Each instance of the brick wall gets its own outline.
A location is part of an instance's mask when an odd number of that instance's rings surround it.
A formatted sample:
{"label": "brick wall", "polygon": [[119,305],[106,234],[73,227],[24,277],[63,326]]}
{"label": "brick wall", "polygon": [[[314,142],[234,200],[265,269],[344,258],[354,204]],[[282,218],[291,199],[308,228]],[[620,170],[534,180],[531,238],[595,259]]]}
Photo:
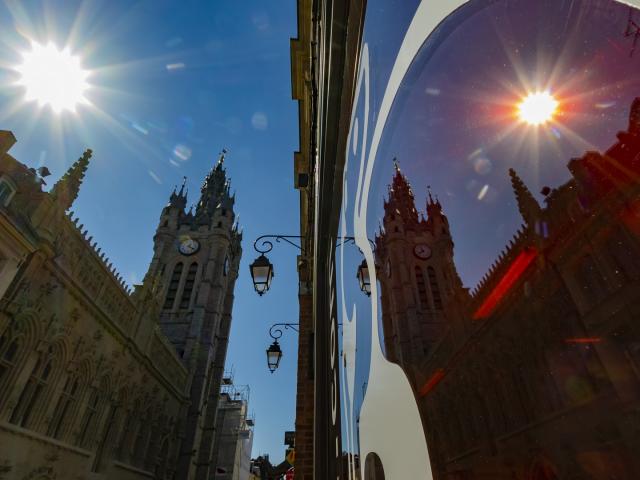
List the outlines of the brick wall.
{"label": "brick wall", "polygon": [[299,321],[300,325],[298,355],[297,395],[296,402],[295,445],[296,453],[295,464],[296,480],[313,480],[313,439],[314,417],[314,392],[313,369],[313,319],[312,315],[313,299],[311,292],[299,295],[300,316]]}

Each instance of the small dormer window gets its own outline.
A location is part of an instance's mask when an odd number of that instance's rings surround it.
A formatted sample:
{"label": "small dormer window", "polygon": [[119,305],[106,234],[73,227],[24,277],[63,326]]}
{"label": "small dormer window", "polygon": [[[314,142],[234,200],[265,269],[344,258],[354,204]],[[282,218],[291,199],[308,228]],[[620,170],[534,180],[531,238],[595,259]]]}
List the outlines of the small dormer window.
{"label": "small dormer window", "polygon": [[226,209],[222,208],[224,209],[221,209],[221,214],[222,216],[226,216]]}
{"label": "small dormer window", "polygon": [[0,206],[7,206],[10,202],[16,192],[16,188],[14,183],[6,176],[2,176],[0,179]]}

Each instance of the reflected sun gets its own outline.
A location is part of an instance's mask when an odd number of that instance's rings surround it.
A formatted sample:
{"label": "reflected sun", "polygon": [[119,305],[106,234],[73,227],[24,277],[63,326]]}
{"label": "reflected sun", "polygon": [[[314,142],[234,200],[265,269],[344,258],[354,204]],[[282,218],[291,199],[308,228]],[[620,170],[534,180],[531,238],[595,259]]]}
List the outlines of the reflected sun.
{"label": "reflected sun", "polygon": [[547,91],[529,93],[518,105],[518,113],[521,120],[530,125],[538,126],[551,120],[556,112],[558,105],[558,101]]}
{"label": "reflected sun", "polygon": [[69,49],[58,50],[54,43],[49,43],[45,46],[34,42],[31,46],[31,51],[23,53],[23,63],[14,68],[21,75],[18,84],[26,89],[25,96],[26,101],[37,101],[40,106],[49,105],[55,113],[59,113],[65,110],[75,111],[77,104],[90,104],[85,95],[89,85],[87,79],[89,72],[81,67],[79,56],[72,55]]}

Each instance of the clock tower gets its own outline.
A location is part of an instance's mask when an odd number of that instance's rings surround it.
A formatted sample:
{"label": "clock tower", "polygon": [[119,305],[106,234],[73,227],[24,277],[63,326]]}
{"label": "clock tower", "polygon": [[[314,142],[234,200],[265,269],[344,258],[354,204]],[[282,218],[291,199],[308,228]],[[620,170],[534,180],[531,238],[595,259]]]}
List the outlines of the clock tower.
{"label": "clock tower", "polygon": [[184,183],[178,192],[174,191],[161,213],[159,225],[154,240],[154,254],[148,274],[160,279],[164,293],[159,321],[159,326],[171,341],[190,373],[191,383],[189,409],[182,423],[184,436],[176,470],[176,479],[209,479],[216,467],[211,463],[217,405],[224,367],[230,328],[235,285],[241,254],[241,234],[235,221],[234,200],[224,166],[225,150],[205,179],[196,208],[186,211],[187,197]]}
{"label": "clock tower", "polygon": [[388,191],[388,198],[384,203],[384,215],[382,225],[376,239],[376,261],[381,289],[381,300],[385,350],[388,359],[402,366],[415,386],[416,382],[415,372],[452,323],[452,318],[458,318],[456,310],[458,306],[465,303],[466,293],[456,270],[453,258],[454,245],[450,233],[448,220],[439,201],[433,199],[430,192],[426,204],[426,218],[416,210],[413,191],[406,177],[395,162],[393,179]]}

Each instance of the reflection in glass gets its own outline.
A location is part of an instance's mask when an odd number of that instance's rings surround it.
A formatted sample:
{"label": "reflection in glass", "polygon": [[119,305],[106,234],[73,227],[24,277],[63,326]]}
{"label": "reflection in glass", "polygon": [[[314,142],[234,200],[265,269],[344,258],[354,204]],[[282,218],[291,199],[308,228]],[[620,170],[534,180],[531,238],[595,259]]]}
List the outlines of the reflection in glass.
{"label": "reflection in glass", "polygon": [[[515,204],[523,223],[472,292],[463,286],[454,258],[454,240],[442,203],[428,192],[425,217],[418,212],[411,184],[396,162],[384,206],[382,225],[376,237],[376,264],[390,264],[395,272],[412,271],[414,275],[383,275],[379,277],[386,358],[402,366],[412,384],[428,437],[432,462],[443,462],[479,448],[471,457],[481,461],[483,444],[493,455],[501,449],[521,448],[520,440],[501,439],[524,429],[541,442],[587,435],[592,443],[602,425],[624,418],[623,402],[640,400],[640,376],[629,352],[638,352],[638,333],[632,333],[633,309],[637,308],[640,250],[640,123],[634,120],[640,110],[640,97],[633,101],[627,130],[619,133],[617,142],[603,153],[589,152],[568,162],[571,179],[545,191],[540,203],[514,169],[508,169]],[[618,449],[603,445],[588,454],[620,466],[622,472],[633,467],[625,455],[633,448],[616,428],[609,439]],[[551,463],[541,463],[533,469],[545,478],[558,478]],[[549,431],[544,426],[561,412],[565,419]],[[582,454],[580,445],[573,445],[574,455]]]}
{"label": "reflection in glass", "polygon": [[[368,188],[366,234],[375,239],[375,294],[366,305],[346,282],[338,285],[346,299],[342,314],[357,319],[353,396],[355,420],[367,393],[385,390],[368,375],[371,331],[367,316],[377,308],[384,356],[405,371],[421,416],[434,478],[450,480],[473,479],[640,478],[640,366],[640,61],[623,34],[630,18],[640,18],[640,13],[614,1],[477,1],[467,4],[442,23],[413,60],[394,101],[381,138]],[[364,40],[372,53],[371,119],[380,113],[387,63],[393,66],[395,39],[386,42],[365,28]],[[348,153],[343,219],[352,219],[359,204],[361,157],[355,145]],[[375,478],[379,466],[367,457],[362,478]],[[366,12],[368,25],[382,23],[382,8]],[[359,99],[354,116],[363,126],[363,101]],[[357,260],[345,251],[342,260],[345,271]],[[380,411],[382,421],[393,422],[398,414]],[[362,444],[359,424],[354,445]],[[385,469],[383,454],[376,461]],[[368,381],[367,392],[357,389]]]}
{"label": "reflection in glass", "polygon": [[358,269],[357,276],[360,286],[360,290],[368,296],[370,296],[371,292],[371,288],[369,272],[366,260],[363,260]]}

